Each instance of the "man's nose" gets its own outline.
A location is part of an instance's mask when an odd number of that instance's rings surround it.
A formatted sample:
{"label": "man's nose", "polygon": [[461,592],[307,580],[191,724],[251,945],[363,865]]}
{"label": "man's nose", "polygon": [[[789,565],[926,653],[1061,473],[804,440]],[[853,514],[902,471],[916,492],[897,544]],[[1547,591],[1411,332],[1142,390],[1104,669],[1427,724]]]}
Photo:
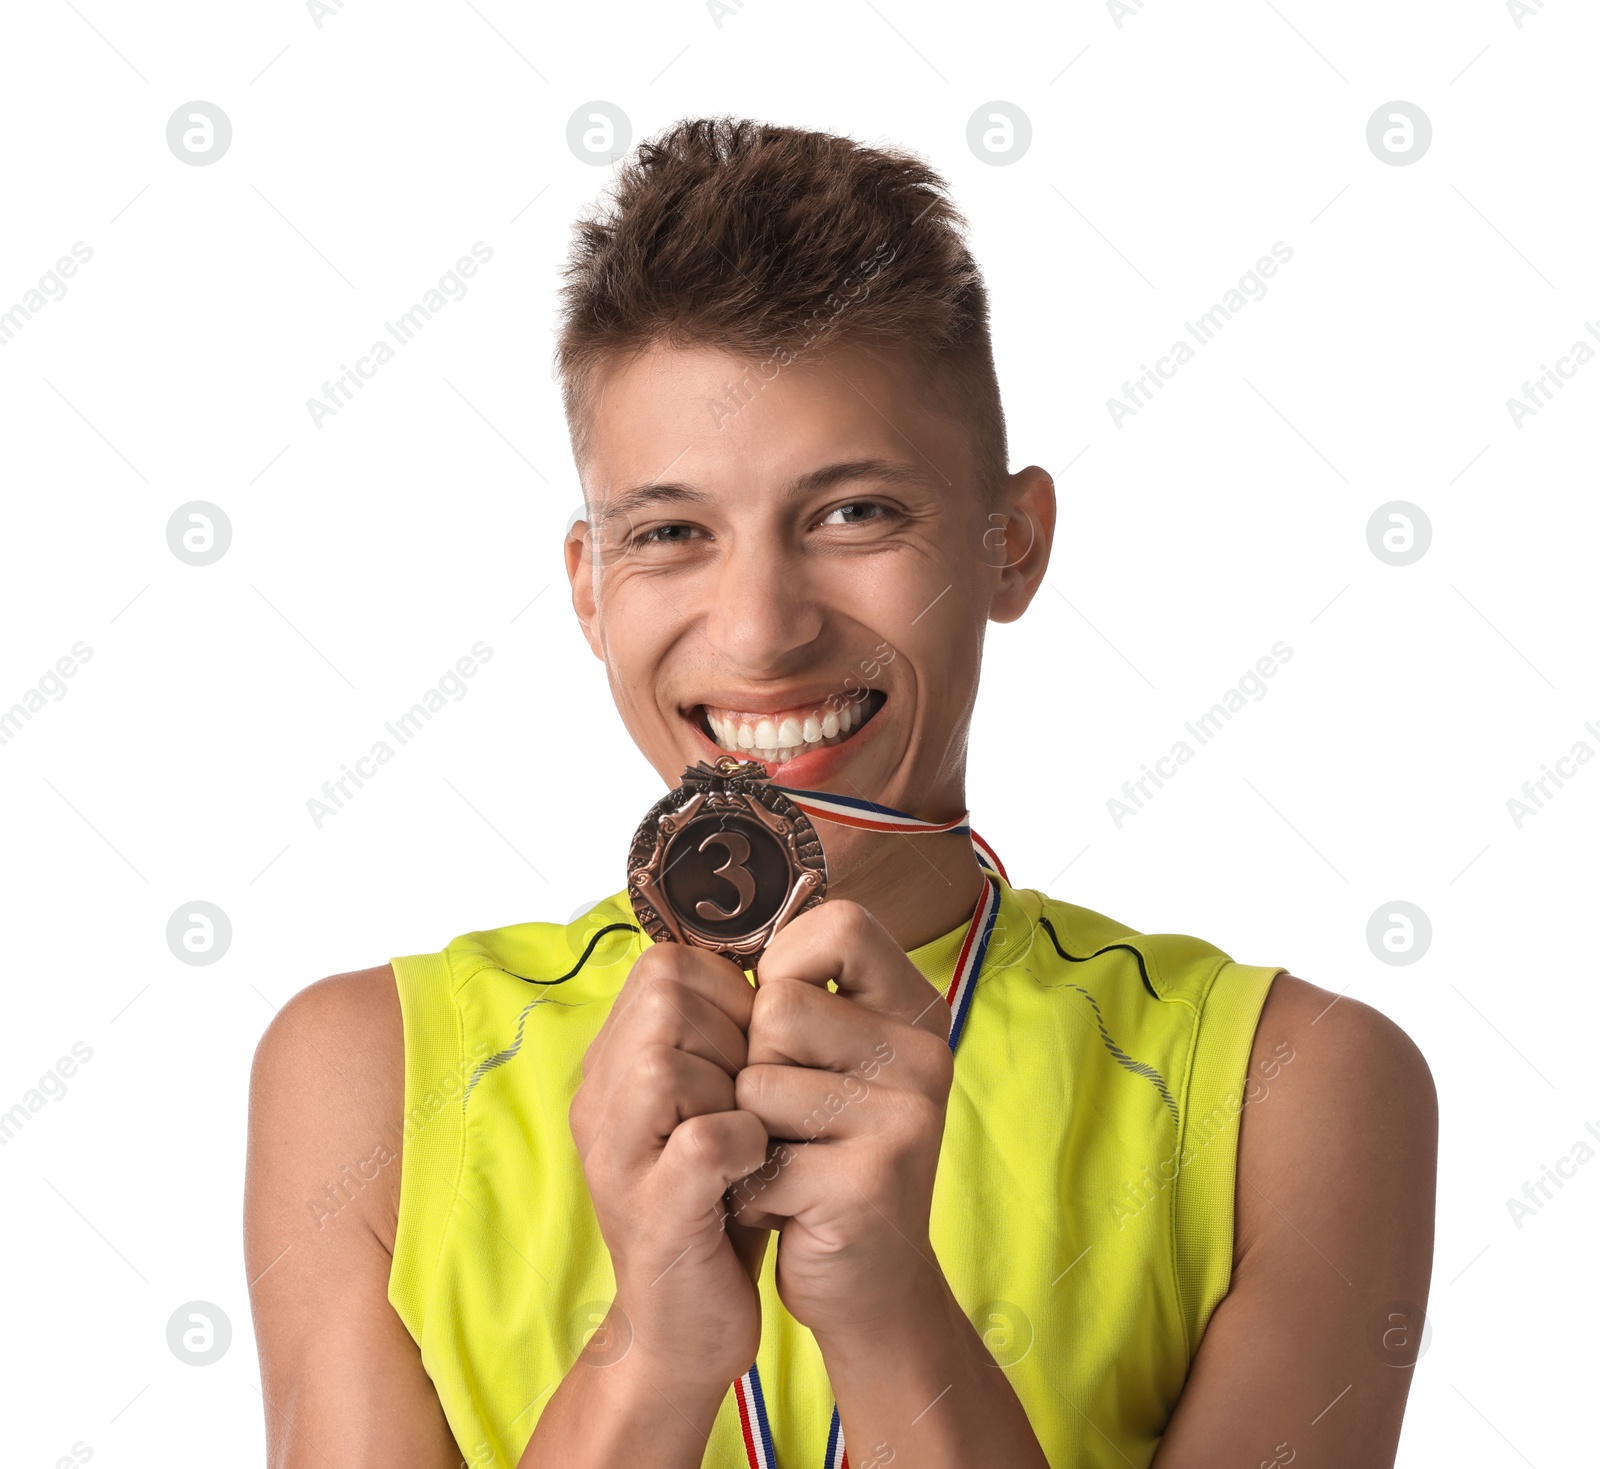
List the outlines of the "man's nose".
{"label": "man's nose", "polygon": [[824,616],[802,556],[776,538],[738,542],[723,556],[713,588],[714,601],[706,620],[706,636],[732,666],[752,677],[775,677],[788,673],[822,632]]}

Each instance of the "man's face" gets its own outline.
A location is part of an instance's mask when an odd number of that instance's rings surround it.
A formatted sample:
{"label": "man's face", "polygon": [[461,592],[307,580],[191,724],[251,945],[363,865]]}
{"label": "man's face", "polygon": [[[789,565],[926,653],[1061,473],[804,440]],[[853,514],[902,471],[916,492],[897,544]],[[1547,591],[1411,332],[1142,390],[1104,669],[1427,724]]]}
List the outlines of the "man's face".
{"label": "man's face", "polygon": [[[566,551],[574,604],[630,734],[666,783],[676,786],[686,765],[726,754],[761,760],[778,783],[863,797],[932,818],[962,811],[966,741],[986,622],[1019,616],[1042,574],[1049,534],[1049,478],[1037,469],[1010,476],[991,493],[977,484],[965,429],[925,404],[906,357],[855,351],[755,373],[744,360],[718,351],[661,347],[613,368],[599,385],[584,480],[592,521],[576,526]],[[1019,499],[1038,523],[1016,529]]]}

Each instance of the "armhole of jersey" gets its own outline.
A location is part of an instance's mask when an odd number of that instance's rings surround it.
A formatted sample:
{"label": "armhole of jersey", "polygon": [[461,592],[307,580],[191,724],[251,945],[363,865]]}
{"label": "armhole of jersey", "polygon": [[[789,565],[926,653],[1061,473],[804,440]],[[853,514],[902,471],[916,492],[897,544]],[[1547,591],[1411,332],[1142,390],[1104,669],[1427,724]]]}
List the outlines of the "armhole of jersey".
{"label": "armhole of jersey", "polygon": [[1173,1204],[1178,1294],[1191,1363],[1213,1311],[1230,1288],[1233,1260],[1237,1146],[1251,1052],[1259,1019],[1270,985],[1283,968],[1247,966],[1228,960],[1219,966],[1201,1001],[1184,1103]]}
{"label": "armhole of jersey", "polygon": [[463,1158],[464,1124],[461,1096],[462,1029],[454,992],[455,979],[448,952],[392,959],[402,1014],[404,1038],[404,1105],[401,1181],[395,1241],[387,1297],[420,1348],[426,1308],[430,1299]]}

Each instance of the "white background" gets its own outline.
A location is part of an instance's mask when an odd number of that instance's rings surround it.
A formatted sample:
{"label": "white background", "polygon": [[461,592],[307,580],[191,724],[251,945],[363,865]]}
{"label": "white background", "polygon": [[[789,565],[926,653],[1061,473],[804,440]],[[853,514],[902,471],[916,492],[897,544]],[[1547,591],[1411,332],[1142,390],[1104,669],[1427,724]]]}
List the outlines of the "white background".
{"label": "white background", "polygon": [[[915,147],[947,176],[989,280],[1013,461],[1056,473],[1063,513],[1048,584],[1022,623],[993,630],[974,740],[970,805],[1016,879],[1149,931],[1184,931],[1381,1007],[1419,1042],[1436,1076],[1443,1116],[1431,1344],[1415,1375],[1401,1463],[1569,1463],[1592,1368],[1598,1166],[1586,1166],[1519,1230],[1505,1202],[1596,1126],[1595,763],[1517,828],[1506,801],[1600,723],[1594,632],[1596,362],[1518,429],[1505,402],[1600,319],[1594,196],[1596,14],[1575,0],[1552,0],[1519,27],[1502,3],[1151,2],[1118,25],[1102,4],[931,9],[895,0],[748,4],[716,26],[702,3],[525,8],[500,0],[347,4],[318,27],[302,4],[128,6],[61,0],[7,17],[0,311],[81,240],[94,258],[1,349],[0,709],[21,698],[80,639],[94,656],[0,751],[8,1021],[0,1030],[0,1112],[79,1041],[94,1057],[0,1149],[8,1464],[48,1466],[82,1440],[101,1464],[262,1463],[262,1411],[239,1239],[248,1062],[274,1007],[318,976],[440,947],[458,932],[571,912],[621,885],[623,844],[659,785],[623,733],[565,602],[558,542],[580,499],[550,366],[555,290],[571,222],[610,177],[568,150],[567,119],[596,98],[622,108],[638,141],[685,115],[732,112]],[[1295,258],[1140,414],[1116,428],[1105,402],[1281,239]],[[480,239],[494,259],[348,406],[316,428],[305,403]],[[451,706],[319,830],[305,804],[480,639],[494,655]],[[1280,639],[1294,657],[1216,740],[1120,829],[1106,803]],[[231,1349],[203,1370],[167,1350],[167,1318],[186,1301],[211,1301],[232,1320]],[[167,518],[192,499],[222,506],[234,535],[223,559],[197,569],[167,549]],[[1409,167],[1379,162],[1365,140],[1374,109],[1403,98],[1432,119],[1432,148]],[[180,964],[164,939],[170,914],[197,899],[227,912],[233,943],[210,967]],[[208,167],[180,163],[165,143],[169,116],[199,98],[231,118],[232,147]],[[1034,140],[1020,161],[993,167],[967,147],[967,119],[997,98],[1027,113]],[[1368,518],[1394,499],[1420,506],[1433,528],[1427,555],[1395,568],[1368,549]],[[1366,942],[1369,917],[1399,899],[1427,913],[1434,938],[1415,964],[1383,964]]]}

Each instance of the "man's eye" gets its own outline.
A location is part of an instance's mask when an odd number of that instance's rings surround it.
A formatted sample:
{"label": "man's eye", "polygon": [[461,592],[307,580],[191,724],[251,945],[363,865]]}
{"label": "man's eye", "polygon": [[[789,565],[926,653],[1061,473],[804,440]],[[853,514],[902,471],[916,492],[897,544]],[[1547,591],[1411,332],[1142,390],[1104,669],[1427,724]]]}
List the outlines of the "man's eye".
{"label": "man's eye", "polygon": [[654,527],[635,536],[635,543],[642,546],[673,544],[691,539],[695,533],[695,527],[680,523],[672,523]]}
{"label": "man's eye", "polygon": [[824,525],[857,524],[886,517],[887,512],[886,507],[876,502],[860,501],[838,506],[830,512],[820,523]]}

